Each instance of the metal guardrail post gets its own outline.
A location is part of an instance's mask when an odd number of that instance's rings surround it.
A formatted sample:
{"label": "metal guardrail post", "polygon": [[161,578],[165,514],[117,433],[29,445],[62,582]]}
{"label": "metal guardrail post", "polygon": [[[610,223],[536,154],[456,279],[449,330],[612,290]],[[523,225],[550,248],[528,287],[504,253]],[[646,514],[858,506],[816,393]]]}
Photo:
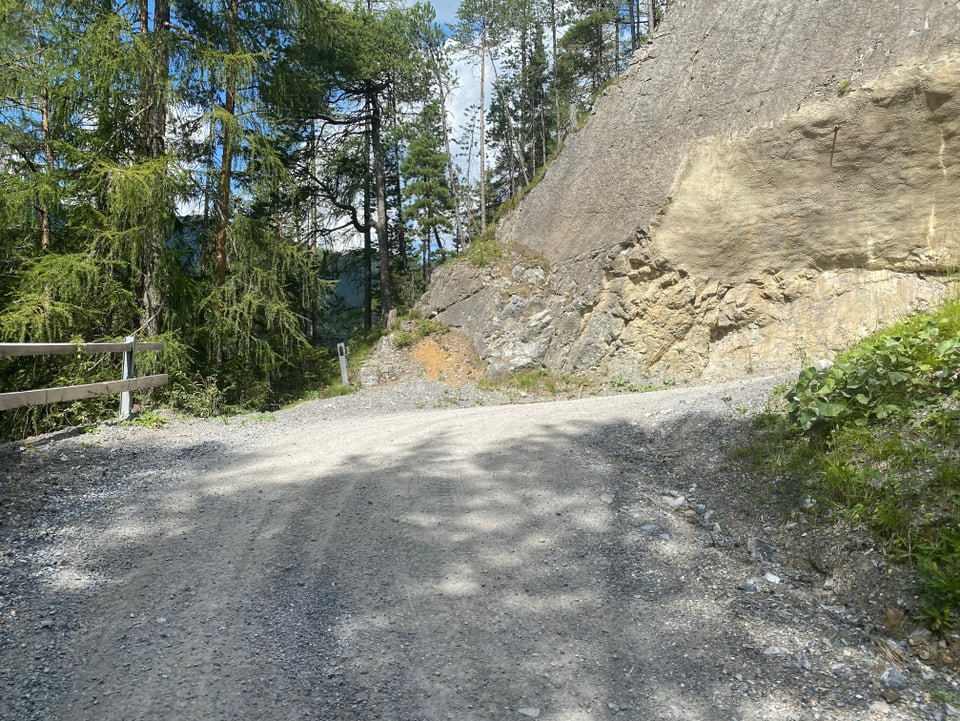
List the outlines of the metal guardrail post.
{"label": "metal guardrail post", "polygon": [[[130,343],[131,347],[123,353],[122,376],[122,380],[129,380],[135,376],[135,352],[136,340],[134,335],[124,337],[124,343]],[[120,420],[126,420],[131,415],[131,391],[125,391],[120,394]]]}
{"label": "metal guardrail post", "polygon": [[349,384],[347,369],[347,361],[345,344],[341,342],[337,344],[337,350],[340,367],[342,385],[348,386]]}

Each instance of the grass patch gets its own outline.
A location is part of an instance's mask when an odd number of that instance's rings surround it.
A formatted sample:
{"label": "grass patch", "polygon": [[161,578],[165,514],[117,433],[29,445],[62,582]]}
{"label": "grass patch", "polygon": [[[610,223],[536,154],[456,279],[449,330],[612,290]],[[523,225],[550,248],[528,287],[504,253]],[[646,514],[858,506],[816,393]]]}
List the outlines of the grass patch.
{"label": "grass patch", "polygon": [[498,262],[506,254],[496,237],[495,228],[491,224],[481,236],[473,240],[467,248],[458,256],[459,260],[481,268],[490,266]]}
{"label": "grass patch", "polygon": [[320,390],[317,397],[321,399],[337,397],[347,395],[354,392],[355,388],[351,386],[338,383],[334,383]]}
{"label": "grass patch", "polygon": [[393,341],[396,347],[402,349],[413,345],[419,338],[412,332],[403,330],[398,330],[393,333]]}
{"label": "grass patch", "polygon": [[549,269],[549,262],[547,258],[533,249],[514,240],[502,242],[496,237],[494,225],[490,225],[483,235],[471,242],[467,249],[456,258],[454,262],[466,262],[481,268],[502,264],[507,261],[513,263],[517,262],[529,268],[539,267],[546,273]]}
{"label": "grass patch", "polygon": [[611,376],[608,383],[610,388],[616,392],[629,393],[644,393],[663,389],[655,385],[638,383],[621,373],[616,373]]}
{"label": "grass patch", "polygon": [[[384,332],[381,328],[375,328],[368,334],[355,336],[347,346],[347,356],[348,376],[352,379],[356,377],[361,367],[372,354]],[[327,385],[339,385],[339,380],[332,381]],[[339,378],[339,366],[337,364],[336,377]]]}
{"label": "grass patch", "polygon": [[554,375],[544,368],[533,370],[521,370],[507,376],[491,379],[485,378],[478,381],[477,386],[484,390],[505,392],[514,397],[518,396],[523,397],[531,395],[543,396],[570,395],[578,393],[585,384],[581,379],[575,377]]}
{"label": "grass patch", "polygon": [[424,338],[433,335],[441,335],[449,332],[450,327],[436,320],[424,318],[417,312],[398,319],[392,338],[393,342],[397,348],[404,348],[412,346]]}
{"label": "grass patch", "polygon": [[960,302],[951,301],[938,312],[916,315],[870,337],[837,359],[830,368],[804,370],[785,396],[786,410],[756,417],[757,441],[740,452],[760,471],[776,479],[796,500],[808,497],[867,530],[895,557],[914,566],[919,576],[923,618],[935,629],[955,628],[960,610]]}
{"label": "grass patch", "polygon": [[152,429],[157,429],[162,427],[166,424],[166,419],[160,412],[149,410],[138,413],[128,421],[131,425]]}
{"label": "grass patch", "polygon": [[240,417],[239,421],[241,426],[253,425],[276,422],[277,418],[273,412],[255,412],[257,413],[246,414]]}

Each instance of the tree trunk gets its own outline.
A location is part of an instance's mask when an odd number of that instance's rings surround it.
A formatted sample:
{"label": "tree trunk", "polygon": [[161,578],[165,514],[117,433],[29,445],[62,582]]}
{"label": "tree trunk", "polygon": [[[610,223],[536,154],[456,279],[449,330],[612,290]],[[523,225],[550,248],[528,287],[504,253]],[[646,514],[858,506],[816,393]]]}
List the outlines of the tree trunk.
{"label": "tree trunk", "polygon": [[[153,160],[163,157],[166,151],[165,137],[167,114],[167,85],[169,78],[169,48],[168,39],[170,20],[170,9],[169,0],[153,0],[154,13],[152,34],[149,27],[149,3],[145,0],[140,0],[141,22],[140,31],[148,43],[150,57],[144,73],[141,94],[142,123],[140,132],[141,158]],[[164,225],[159,218],[144,218],[144,228],[137,269],[137,291],[139,299],[139,332],[151,336],[159,334],[159,317],[162,311],[163,297],[159,277],[161,256],[164,245]]]}
{"label": "tree trunk", "polygon": [[656,22],[655,17],[655,0],[647,0],[647,11],[648,15],[647,20],[647,41],[648,43],[652,42]]}
{"label": "tree trunk", "polygon": [[443,115],[442,122],[442,131],[446,160],[448,179],[454,212],[455,232],[455,245],[458,253],[463,249],[463,227],[461,213],[461,201],[459,189],[459,185],[453,163],[451,151],[451,143],[447,121],[445,104],[441,111]]}
{"label": "tree trunk", "polygon": [[[55,166],[52,144],[50,117],[50,108],[49,92],[45,90],[41,93],[41,124],[43,135],[43,143],[46,169],[48,176],[52,176]],[[40,217],[41,245],[43,249],[49,249],[52,241],[52,232],[49,211],[44,200],[38,197],[36,205]]]}
{"label": "tree trunk", "polygon": [[364,166],[365,170],[364,187],[364,237],[363,260],[363,284],[364,288],[363,311],[364,330],[368,332],[372,331],[372,262],[373,258],[371,228],[371,198],[372,194],[370,166],[371,150],[370,103],[368,98],[365,102],[365,126],[364,130],[365,146]]}
{"label": "tree trunk", "polygon": [[557,137],[556,138],[556,144],[559,145],[561,138],[561,129],[563,125],[560,118],[560,105],[557,70],[557,31],[556,0],[551,0],[550,4],[551,12],[552,54],[552,61],[551,65],[553,93],[554,97],[554,111]]}
{"label": "tree trunk", "polygon": [[[217,288],[222,288],[226,283],[228,269],[227,252],[228,232],[231,218],[232,170],[234,147],[234,115],[236,108],[237,76],[235,65],[235,59],[232,57],[227,60],[227,68],[225,78],[225,101],[223,109],[226,117],[222,122],[222,141],[219,185],[215,204],[217,219],[217,228],[214,252],[214,275]],[[237,52],[236,28],[239,12],[239,0],[230,0],[228,7],[228,50],[231,57]]]}
{"label": "tree trunk", "polygon": [[613,73],[610,75],[618,75],[620,72],[620,53],[621,49],[620,44],[620,19],[619,8],[614,16],[614,62]]}
{"label": "tree trunk", "polygon": [[169,0],[154,0],[153,50],[155,59],[152,70],[149,104],[146,114],[147,142],[148,156],[155,159],[162,156],[166,153],[165,138],[167,111],[166,85],[169,79],[169,53],[170,7]]}
{"label": "tree trunk", "polygon": [[480,146],[479,151],[480,173],[480,222],[481,234],[486,228],[486,174],[485,151],[486,138],[485,127],[485,87],[486,75],[485,70],[487,46],[487,29],[485,19],[481,32],[480,92],[480,106],[479,110],[480,130]]}
{"label": "tree trunk", "polygon": [[210,263],[212,255],[210,243],[211,218],[215,197],[215,153],[216,121],[211,115],[207,128],[208,138],[205,144],[204,155],[205,162],[204,181],[204,202],[200,253],[201,265],[203,272],[208,272],[212,269]]}
{"label": "tree trunk", "polygon": [[387,194],[384,159],[384,153],[381,134],[382,130],[382,110],[379,96],[373,91],[370,98],[371,117],[371,141],[373,157],[376,204],[376,228],[379,252],[379,271],[381,310],[381,322],[385,327],[391,306],[392,296],[390,278],[390,262],[387,215]]}
{"label": "tree trunk", "polygon": [[[396,173],[392,178],[391,189],[397,214],[397,221],[395,227],[395,234],[401,269],[405,272],[408,268],[408,252],[405,233],[406,227],[402,217],[403,202],[402,193],[402,179],[400,169],[401,149],[399,140],[395,140],[393,147],[395,161]],[[396,129],[400,115],[395,94],[391,94],[390,100],[392,128]]]}
{"label": "tree trunk", "polygon": [[[521,54],[520,85],[520,137],[518,141],[519,156],[518,160],[521,165],[525,179],[524,183],[526,185],[528,148],[526,146],[526,135],[532,124],[530,117],[530,108],[531,100],[529,96],[527,57],[528,31],[526,20],[526,12],[520,31],[521,41],[520,50]],[[530,152],[532,166],[530,170],[532,174],[536,169],[536,164],[533,158],[534,152]]]}
{"label": "tree trunk", "polygon": [[431,243],[429,231],[424,231],[421,248],[421,255],[422,277],[425,290],[429,282],[430,270],[430,253]]}

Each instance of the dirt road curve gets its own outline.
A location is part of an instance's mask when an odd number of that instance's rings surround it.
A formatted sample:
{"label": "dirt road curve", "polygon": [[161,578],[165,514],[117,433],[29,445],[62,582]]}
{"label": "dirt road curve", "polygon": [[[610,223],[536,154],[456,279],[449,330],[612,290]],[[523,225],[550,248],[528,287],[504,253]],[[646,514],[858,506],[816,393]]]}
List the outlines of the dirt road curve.
{"label": "dirt road curve", "polygon": [[[819,577],[810,587],[747,549],[750,540],[726,505],[750,497],[750,489],[734,488],[719,444],[741,428],[726,392],[689,390],[558,403],[422,411],[339,420],[328,413],[298,409],[278,422],[220,428],[225,440],[189,442],[189,429],[137,430],[141,491],[93,510],[69,560],[20,593],[21,612],[0,628],[17,636],[2,647],[7,673],[2,719],[116,720],[481,720],[538,718],[547,721],[664,720],[933,718],[907,687],[888,706],[872,646],[838,601],[827,599]],[[11,676],[38,680],[13,691]]]}

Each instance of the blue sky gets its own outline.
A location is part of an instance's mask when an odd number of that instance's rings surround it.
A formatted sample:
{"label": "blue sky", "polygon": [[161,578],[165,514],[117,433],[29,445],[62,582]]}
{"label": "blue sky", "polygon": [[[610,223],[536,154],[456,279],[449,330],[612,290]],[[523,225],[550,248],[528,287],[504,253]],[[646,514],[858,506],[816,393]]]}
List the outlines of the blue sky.
{"label": "blue sky", "polygon": [[459,5],[458,0],[432,0],[431,4],[433,5],[436,11],[436,16],[437,22],[447,24],[453,24],[456,19],[456,12]]}

